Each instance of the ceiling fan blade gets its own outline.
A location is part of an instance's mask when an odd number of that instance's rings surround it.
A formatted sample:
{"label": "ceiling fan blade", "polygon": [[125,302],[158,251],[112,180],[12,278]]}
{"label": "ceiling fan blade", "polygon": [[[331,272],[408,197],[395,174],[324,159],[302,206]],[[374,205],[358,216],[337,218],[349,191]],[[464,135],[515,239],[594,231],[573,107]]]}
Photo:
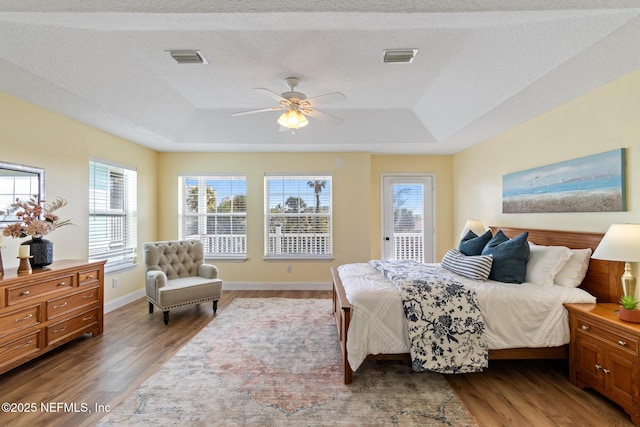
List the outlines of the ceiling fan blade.
{"label": "ceiling fan blade", "polygon": [[313,106],[343,101],[347,99],[343,93],[339,92],[333,92],[305,99]]}
{"label": "ceiling fan blade", "polygon": [[281,96],[281,95],[270,90],[265,88],[255,88],[253,89],[257,91],[264,94],[269,97],[279,102],[283,102],[288,103],[289,101]]}
{"label": "ceiling fan blade", "polygon": [[320,111],[316,109],[310,109],[306,108],[301,111],[305,114],[315,119],[322,120],[330,122],[334,124],[342,124],[344,120],[341,118],[332,114]]}
{"label": "ceiling fan blade", "polygon": [[232,116],[239,116],[257,113],[263,112],[276,111],[282,110],[284,108],[281,106],[277,106],[279,107],[274,107],[258,109],[251,110],[239,112],[232,113]]}

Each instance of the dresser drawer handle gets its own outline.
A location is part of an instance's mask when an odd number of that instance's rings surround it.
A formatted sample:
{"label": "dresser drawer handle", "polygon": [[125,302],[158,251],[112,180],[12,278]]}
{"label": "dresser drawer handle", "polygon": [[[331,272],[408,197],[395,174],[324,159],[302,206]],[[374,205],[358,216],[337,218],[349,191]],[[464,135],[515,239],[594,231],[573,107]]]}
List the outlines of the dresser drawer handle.
{"label": "dresser drawer handle", "polygon": [[602,369],[602,366],[601,366],[597,364],[595,364],[595,368],[598,370]]}
{"label": "dresser drawer handle", "polygon": [[14,322],[18,322],[22,321],[27,320],[33,317],[33,314],[28,314],[27,316],[20,318],[18,318],[14,319]]}
{"label": "dresser drawer handle", "polygon": [[627,343],[625,341],[621,340],[619,340],[618,343],[620,346],[627,346]]}
{"label": "dresser drawer handle", "polygon": [[93,275],[89,275],[88,274],[87,279],[92,279],[95,277]]}
{"label": "dresser drawer handle", "polygon": [[57,309],[67,306],[68,303],[65,301],[63,304],[59,305],[54,305],[54,307],[52,308]]}
{"label": "dresser drawer handle", "polygon": [[582,329],[586,331],[587,330],[589,330],[589,327],[586,325],[582,325],[581,328]]}
{"label": "dresser drawer handle", "polygon": [[62,281],[64,282],[60,282],[57,286],[61,287],[65,287],[67,285],[66,282]]}
{"label": "dresser drawer handle", "polygon": [[84,295],[83,298],[84,299],[92,298],[92,297],[96,294],[92,293],[88,295]]}
{"label": "dresser drawer handle", "polygon": [[21,296],[28,296],[30,293],[30,291],[23,291],[21,294]]}
{"label": "dresser drawer handle", "polygon": [[611,371],[605,368],[602,369],[604,374],[607,374]]}
{"label": "dresser drawer handle", "polygon": [[93,315],[82,319],[83,321],[87,321],[93,319]]}
{"label": "dresser drawer handle", "polygon": [[52,332],[55,334],[59,333],[67,329],[67,326],[66,325],[61,328],[62,329],[57,329]]}
{"label": "dresser drawer handle", "polygon": [[18,350],[22,348],[29,347],[32,343],[32,341],[27,341],[27,342],[20,346],[16,346],[14,349],[14,350]]}

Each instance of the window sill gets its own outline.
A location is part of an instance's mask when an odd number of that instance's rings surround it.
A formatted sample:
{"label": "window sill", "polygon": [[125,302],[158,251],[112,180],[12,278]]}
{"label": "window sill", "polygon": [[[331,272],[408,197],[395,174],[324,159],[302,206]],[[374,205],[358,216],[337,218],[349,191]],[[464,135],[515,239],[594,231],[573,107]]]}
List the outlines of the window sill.
{"label": "window sill", "polygon": [[332,255],[266,255],[262,258],[266,261],[331,261],[334,259]]}
{"label": "window sill", "polygon": [[246,262],[249,258],[245,255],[209,255],[205,254],[205,260],[212,261],[217,262],[215,261],[222,262]]}

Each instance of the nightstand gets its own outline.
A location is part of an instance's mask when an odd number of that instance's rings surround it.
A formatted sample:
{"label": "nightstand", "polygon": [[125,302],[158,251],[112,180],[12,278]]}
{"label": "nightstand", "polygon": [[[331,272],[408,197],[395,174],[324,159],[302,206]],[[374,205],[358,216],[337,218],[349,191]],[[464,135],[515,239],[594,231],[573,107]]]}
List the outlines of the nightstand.
{"label": "nightstand", "polygon": [[611,303],[601,304],[565,304],[569,314],[571,336],[569,362],[570,367],[569,378],[572,384],[580,388],[592,388],[623,407],[636,425],[640,425],[640,324],[629,323],[619,320],[617,312],[619,305]]}

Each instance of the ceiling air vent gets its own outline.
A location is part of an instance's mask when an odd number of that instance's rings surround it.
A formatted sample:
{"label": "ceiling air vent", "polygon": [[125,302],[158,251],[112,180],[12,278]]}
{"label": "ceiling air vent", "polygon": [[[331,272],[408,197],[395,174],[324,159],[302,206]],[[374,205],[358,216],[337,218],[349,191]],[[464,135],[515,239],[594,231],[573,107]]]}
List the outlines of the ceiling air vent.
{"label": "ceiling air vent", "polygon": [[206,64],[208,63],[200,51],[196,50],[169,50],[171,57],[179,64]]}
{"label": "ceiling air vent", "polygon": [[414,59],[419,49],[388,49],[383,51],[381,59],[383,63],[411,63]]}

